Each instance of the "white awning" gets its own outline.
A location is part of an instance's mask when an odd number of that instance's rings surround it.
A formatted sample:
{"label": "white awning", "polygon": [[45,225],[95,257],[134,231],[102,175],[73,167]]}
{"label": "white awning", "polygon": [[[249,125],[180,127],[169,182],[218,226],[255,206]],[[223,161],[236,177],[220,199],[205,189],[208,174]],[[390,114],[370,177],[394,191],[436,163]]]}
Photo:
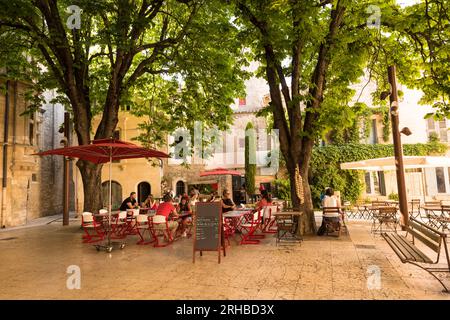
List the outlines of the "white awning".
{"label": "white awning", "polygon": [[[347,170],[354,170],[377,171],[385,171],[396,170],[395,161],[395,157],[387,157],[385,158],[378,158],[360,161],[353,162],[341,163],[340,168]],[[427,168],[444,167],[450,167],[450,157],[420,156],[404,156],[403,159],[405,169]]]}

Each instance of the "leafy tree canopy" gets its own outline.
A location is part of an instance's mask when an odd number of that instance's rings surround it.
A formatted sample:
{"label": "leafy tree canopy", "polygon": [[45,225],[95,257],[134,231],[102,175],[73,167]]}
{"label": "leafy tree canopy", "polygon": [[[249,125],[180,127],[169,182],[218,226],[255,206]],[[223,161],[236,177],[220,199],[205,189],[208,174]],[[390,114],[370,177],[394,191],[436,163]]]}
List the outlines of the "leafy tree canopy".
{"label": "leafy tree canopy", "polygon": [[[8,77],[28,81],[33,84],[32,91],[37,94],[47,89],[55,89],[60,93],[56,99],[72,111],[75,103],[68,93],[71,79],[66,76],[67,68],[82,69],[74,78],[75,85],[80,85],[88,103],[83,107],[89,114],[88,120],[109,111],[107,104],[111,101],[112,89],[111,82],[117,79],[120,87],[115,94],[119,95],[119,106],[130,106],[135,115],[143,117],[141,142],[164,142],[166,133],[178,127],[192,128],[194,120],[201,121],[205,127],[217,125],[224,127],[231,112],[229,106],[235,97],[243,95],[243,80],[247,74],[241,69],[246,63],[246,58],[236,37],[237,28],[229,23],[231,12],[217,1],[189,0],[150,1],[66,0],[36,1],[18,0],[0,3],[0,52],[2,56],[1,67],[7,67]],[[72,12],[65,12],[70,5],[77,5],[81,10],[81,29],[68,29]],[[29,107],[38,107],[42,102],[42,96],[34,94],[35,102]],[[79,110],[75,110],[74,117],[76,122]],[[69,67],[64,59],[72,60]],[[95,135],[97,128],[91,128],[91,132]],[[123,68],[117,67],[120,63],[124,64]],[[66,53],[59,46],[65,47]],[[76,77],[80,77],[78,84]]]}

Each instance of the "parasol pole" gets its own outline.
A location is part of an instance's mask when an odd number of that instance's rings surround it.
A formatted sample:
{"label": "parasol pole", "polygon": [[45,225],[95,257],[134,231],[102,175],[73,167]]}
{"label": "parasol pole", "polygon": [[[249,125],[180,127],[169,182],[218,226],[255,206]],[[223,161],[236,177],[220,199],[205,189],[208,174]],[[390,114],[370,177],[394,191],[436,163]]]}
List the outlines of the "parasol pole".
{"label": "parasol pole", "polygon": [[111,243],[111,220],[112,200],[112,147],[110,147],[109,172],[109,196],[108,213],[109,217],[108,221],[109,225],[108,236],[108,245],[112,244]]}

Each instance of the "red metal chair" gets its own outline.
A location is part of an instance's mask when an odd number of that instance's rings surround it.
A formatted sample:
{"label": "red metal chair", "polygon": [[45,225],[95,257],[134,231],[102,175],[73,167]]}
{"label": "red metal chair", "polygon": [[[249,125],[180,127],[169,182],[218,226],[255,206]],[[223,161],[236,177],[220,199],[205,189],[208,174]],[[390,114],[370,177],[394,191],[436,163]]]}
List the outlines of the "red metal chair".
{"label": "red metal chair", "polygon": [[[136,227],[137,233],[140,239],[137,243],[139,245],[145,245],[153,243],[154,241],[150,226],[150,223],[147,215],[137,215],[136,218]],[[145,234],[147,230],[147,232],[149,237],[150,237],[150,241],[145,241]]]}
{"label": "red metal chair", "polygon": [[235,229],[232,223],[233,223],[233,219],[229,218],[224,218],[223,226],[224,232],[225,241],[227,242],[227,246],[230,246],[230,238],[234,235],[235,231]]}
{"label": "red metal chair", "polygon": [[127,220],[127,225],[126,232],[125,230],[126,235],[134,235],[138,234],[136,227],[136,218],[140,213],[140,209],[128,209],[127,212],[127,217],[126,222]]}
{"label": "red metal chair", "polygon": [[[148,218],[149,224],[150,222],[150,227],[154,242],[155,242],[154,247],[165,247],[173,242],[173,238],[171,229],[169,228],[169,224],[166,217],[161,215],[156,215]],[[161,243],[159,239],[162,236],[167,243]]]}
{"label": "red metal chair", "polygon": [[262,230],[264,234],[265,233],[272,234],[277,233],[276,224],[276,217],[272,214],[278,211],[278,206],[267,206],[263,208],[263,211],[264,221]]}
{"label": "red metal chair", "polygon": [[[102,224],[95,221],[92,213],[90,212],[83,212],[82,215],[82,226],[85,233],[85,235],[83,235],[83,242],[86,243],[90,243],[100,241],[104,239],[105,235],[105,233]],[[94,234],[90,233],[88,230],[92,230],[96,233]]]}
{"label": "red metal chair", "polygon": [[255,234],[257,230],[261,228],[261,221],[262,219],[261,210],[257,210],[251,215],[252,219],[249,219],[245,222],[240,225],[241,235],[242,237],[241,244],[257,244],[261,243],[259,239],[265,238],[265,234]]}
{"label": "red metal chair", "polygon": [[120,211],[117,216],[116,216],[112,222],[111,227],[112,225],[112,232],[115,238],[125,238],[126,236],[126,231],[128,227],[127,215],[127,211]]}

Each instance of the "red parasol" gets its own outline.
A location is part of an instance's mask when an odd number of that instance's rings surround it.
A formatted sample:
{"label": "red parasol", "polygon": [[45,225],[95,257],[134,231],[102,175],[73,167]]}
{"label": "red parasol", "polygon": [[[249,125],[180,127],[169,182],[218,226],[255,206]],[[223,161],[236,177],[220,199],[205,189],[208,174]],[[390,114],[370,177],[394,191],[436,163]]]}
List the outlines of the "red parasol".
{"label": "red parasol", "polygon": [[[111,173],[112,165],[112,161],[124,159],[143,158],[167,158],[170,156],[163,152],[151,149],[140,147],[132,143],[122,141],[114,139],[101,139],[92,141],[90,145],[84,145],[60,148],[39,153],[34,155],[44,156],[51,155],[59,155],[89,161],[96,164],[100,164],[109,163],[109,212],[109,223],[111,223],[112,197],[111,183],[112,179]],[[111,243],[110,238],[110,233],[108,234],[109,247]]]}
{"label": "red parasol", "polygon": [[101,139],[92,141],[92,143],[88,145],[75,146],[55,149],[35,154],[40,156],[53,155],[62,155],[68,157],[77,158],[99,164],[107,163],[116,160],[138,158],[165,158],[169,157],[166,153],[156,150],[143,148],[131,143],[113,139]]}

